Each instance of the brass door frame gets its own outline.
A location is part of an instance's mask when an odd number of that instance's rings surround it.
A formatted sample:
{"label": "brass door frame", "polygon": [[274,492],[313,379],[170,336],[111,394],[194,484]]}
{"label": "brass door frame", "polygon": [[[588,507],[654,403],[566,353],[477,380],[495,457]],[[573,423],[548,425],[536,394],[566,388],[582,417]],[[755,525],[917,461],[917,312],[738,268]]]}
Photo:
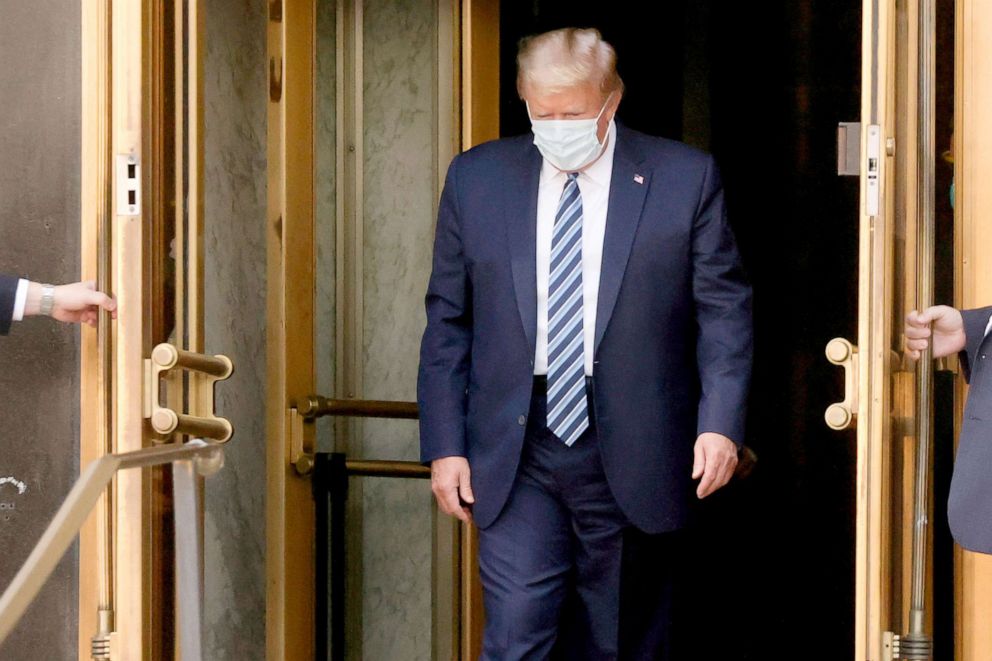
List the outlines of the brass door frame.
{"label": "brass door frame", "polygon": [[[109,248],[110,130],[110,31],[109,0],[101,0],[83,5],[81,9],[81,127],[81,163],[90,165],[81,169],[81,278],[95,280],[104,292],[110,287],[106,252]],[[84,326],[81,330],[80,401],[80,463],[82,468],[110,451],[111,413],[108,408],[113,399],[109,389],[110,336],[106,318],[101,318],[98,331]],[[80,661],[90,658],[91,637],[98,632],[98,610],[107,608],[110,604],[112,570],[106,542],[109,504],[105,496],[94,516],[90,517],[80,533],[79,560],[78,653]]]}
{"label": "brass door frame", "polygon": [[[857,476],[857,509],[855,571],[855,661],[865,661],[877,656],[874,648],[888,624],[883,618],[882,604],[887,601],[889,569],[883,563],[883,529],[887,516],[882,495],[886,474],[881,440],[888,434],[888,397],[886,363],[878,360],[865,360],[859,373]],[[871,216],[866,211],[870,185],[864,172],[861,178],[861,236],[859,252],[859,320],[858,343],[860,354],[871,357],[888,353],[885,317],[874,309],[888,297],[885,279],[872,279],[872,273],[884,273],[887,255],[883,232],[873,233],[873,225],[880,229],[881,222],[893,214],[893,197],[887,174],[890,163],[888,158],[879,161],[880,214]],[[862,62],[862,169],[867,158],[868,127],[888,119],[887,109],[889,97],[888,76],[892,62],[890,56],[894,2],[866,0],[863,5]]]}
{"label": "brass door frame", "polygon": [[[271,0],[269,7],[267,44],[269,73],[267,132],[268,199],[267,204],[267,266],[266,547],[266,658],[271,661],[312,658],[314,643],[314,557],[313,502],[309,482],[297,476],[291,463],[291,402],[315,391],[314,340],[314,167],[313,114],[315,9],[313,0]],[[307,425],[307,445],[312,447],[314,430]]]}
{"label": "brass door frame", "polygon": [[[915,433],[892,434],[892,417],[916,418],[917,382],[902,356],[892,351],[891,342],[903,322],[890,314],[897,299],[905,310],[924,304],[915,288],[897,289],[891,278],[897,238],[901,243],[904,276],[912,282],[928,266],[919,254],[927,237],[918,233],[915,223],[895,238],[896,214],[911,220],[920,217],[917,91],[921,82],[917,64],[920,22],[917,2],[908,2],[900,18],[892,0],[865,0],[862,123],[881,125],[883,139],[900,134],[899,144],[882,142],[885,155],[880,162],[881,210],[876,217],[865,213],[867,182],[863,176],[859,317],[860,372],[858,430],[856,638],[855,660],[886,658],[881,636],[886,630],[905,629],[910,593],[909,551],[912,541],[905,521],[912,521],[912,459]],[[992,8],[979,0],[956,1],[955,108],[955,304],[965,309],[992,304],[992,256],[984,247],[992,244],[992,198],[983,193],[992,170],[992,53]],[[987,626],[992,606],[992,557],[955,549],[955,656],[958,661],[978,661],[992,657],[992,629]],[[956,400],[956,431],[960,431],[966,387],[960,379]],[[926,560],[926,586],[932,585],[932,558]],[[944,509],[945,503],[929,503],[930,519],[935,508]],[[893,484],[892,475],[900,475],[904,485]],[[897,530],[892,523],[900,517],[904,523]],[[898,614],[888,610],[893,603],[899,604]],[[905,39],[909,44],[897,47],[896,39]],[[868,147],[863,135],[863,163]]]}
{"label": "brass door frame", "polygon": [[[918,419],[929,425],[928,364],[918,373],[903,354],[900,340],[905,313],[926,303],[926,290],[933,281],[919,275],[933,272],[933,251],[925,251],[933,226],[923,215],[933,201],[923,205],[924,177],[920,147],[932,146],[932,137],[921,142],[921,131],[933,125],[920,119],[921,102],[932,116],[931,78],[920,74],[933,64],[919,61],[928,41],[918,2],[897,3],[893,0],[866,0],[863,5],[862,146],[862,177],[859,276],[859,356],[855,638],[855,660],[891,659],[899,636],[903,647],[920,646],[919,634],[932,631],[932,529],[924,525],[914,538],[915,521],[933,520],[932,490],[923,478],[930,470],[933,455],[926,451],[922,465],[917,462],[920,449],[929,446],[929,432],[921,434]],[[914,508],[915,491],[925,486],[926,490],[918,508]],[[877,170],[872,173],[871,158],[877,159]],[[915,631],[915,643],[905,635]]]}
{"label": "brass door frame", "polygon": [[[148,210],[147,203],[137,216],[122,215],[115,201],[114,157],[123,154],[133,155],[140,165],[149,162],[144,128],[148,126],[150,75],[148,43],[144,38],[146,2],[113,4],[107,0],[85,4],[82,14],[83,129],[81,187],[83,277],[97,280],[116,295],[119,305],[118,321],[111,327],[104,316],[99,335],[85,330],[82,339],[80,458],[84,464],[104,454],[139,449],[143,438],[142,400],[142,361],[148,348],[147,309],[146,246],[142,226]],[[150,657],[151,598],[149,572],[144,571],[150,560],[149,530],[150,488],[145,474],[120,475],[93,520],[81,533],[80,558],[79,657],[91,659],[91,636],[114,633],[105,641],[117,655],[137,659]],[[142,187],[148,191],[149,168],[142,168]]]}
{"label": "brass door frame", "polygon": [[[118,299],[118,319],[112,324],[104,314],[97,332],[84,328],[81,341],[80,448],[81,469],[105,454],[132,452],[169,438],[155,437],[144,417],[145,360],[150,354],[154,337],[165,333],[165,270],[160,266],[169,254],[163,227],[167,214],[176,219],[177,346],[188,351],[203,351],[202,112],[203,0],[133,1],[94,0],[82,6],[81,278],[95,280]],[[176,635],[162,615],[173,610],[173,586],[164,570],[172,571],[172,553],[160,551],[169,495],[155,490],[157,472],[134,471],[118,476],[104,501],[80,532],[78,658],[89,660],[95,651],[106,651],[113,659],[163,659]],[[119,190],[121,157],[130,157],[137,168],[140,201],[134,214],[126,207],[127,193]],[[197,413],[201,400],[196,378],[189,381],[190,412]],[[172,382],[173,393],[183,394],[182,383]],[[176,21],[167,22],[169,8]],[[171,103],[176,115],[166,115]]]}

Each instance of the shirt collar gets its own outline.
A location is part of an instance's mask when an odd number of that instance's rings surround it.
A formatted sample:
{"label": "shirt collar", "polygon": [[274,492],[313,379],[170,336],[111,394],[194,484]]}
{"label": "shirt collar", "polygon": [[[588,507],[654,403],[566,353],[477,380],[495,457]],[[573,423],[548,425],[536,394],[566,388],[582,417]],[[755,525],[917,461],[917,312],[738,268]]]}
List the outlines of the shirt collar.
{"label": "shirt collar", "polygon": [[[607,143],[602,154],[595,162],[580,173],[580,178],[590,181],[596,185],[605,187],[611,178],[616,140],[616,129],[615,120],[611,120],[608,126],[606,139]],[[542,168],[540,177],[541,185],[552,181],[557,177],[564,179],[566,174],[549,163],[546,159],[542,159]]]}

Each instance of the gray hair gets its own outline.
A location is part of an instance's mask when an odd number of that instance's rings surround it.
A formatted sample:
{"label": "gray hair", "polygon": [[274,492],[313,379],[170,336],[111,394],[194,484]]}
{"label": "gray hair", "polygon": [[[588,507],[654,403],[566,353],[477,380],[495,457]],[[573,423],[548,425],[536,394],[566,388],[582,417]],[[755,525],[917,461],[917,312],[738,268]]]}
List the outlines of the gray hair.
{"label": "gray hair", "polygon": [[623,83],[616,69],[616,53],[613,47],[603,39],[599,31],[595,29],[563,28],[523,38],[519,44],[517,59],[518,70],[517,81],[517,92],[523,99],[526,90],[535,88],[545,92],[554,93],[588,83],[596,84],[605,95],[616,92],[623,93]]}

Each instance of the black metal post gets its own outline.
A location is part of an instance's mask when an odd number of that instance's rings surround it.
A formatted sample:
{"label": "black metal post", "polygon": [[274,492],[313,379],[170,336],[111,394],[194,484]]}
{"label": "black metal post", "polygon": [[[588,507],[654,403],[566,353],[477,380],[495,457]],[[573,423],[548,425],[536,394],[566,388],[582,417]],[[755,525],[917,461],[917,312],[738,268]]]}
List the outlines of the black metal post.
{"label": "black metal post", "polygon": [[312,473],[312,489],[315,505],[315,637],[315,660],[326,661],[328,657],[329,627],[329,606],[328,602],[329,590],[329,511],[328,503],[329,495],[329,469],[328,454],[317,452]]}
{"label": "black metal post", "polygon": [[346,505],[348,494],[348,473],[345,453],[334,453],[329,456],[330,479],[329,483],[330,505],[330,542],[331,582],[330,590],[331,610],[331,661],[345,661],[346,578],[347,574],[346,555]]}

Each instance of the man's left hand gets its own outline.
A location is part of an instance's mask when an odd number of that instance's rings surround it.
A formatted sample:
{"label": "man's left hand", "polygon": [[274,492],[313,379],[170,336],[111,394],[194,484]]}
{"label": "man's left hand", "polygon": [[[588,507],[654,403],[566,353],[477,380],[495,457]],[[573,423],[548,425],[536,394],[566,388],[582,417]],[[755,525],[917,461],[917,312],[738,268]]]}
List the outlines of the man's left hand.
{"label": "man's left hand", "polygon": [[702,478],[697,488],[697,497],[703,499],[727,484],[733,475],[738,462],[738,447],[731,439],[718,433],[710,432],[705,432],[698,437],[694,449],[694,461],[692,475],[693,480]]}

